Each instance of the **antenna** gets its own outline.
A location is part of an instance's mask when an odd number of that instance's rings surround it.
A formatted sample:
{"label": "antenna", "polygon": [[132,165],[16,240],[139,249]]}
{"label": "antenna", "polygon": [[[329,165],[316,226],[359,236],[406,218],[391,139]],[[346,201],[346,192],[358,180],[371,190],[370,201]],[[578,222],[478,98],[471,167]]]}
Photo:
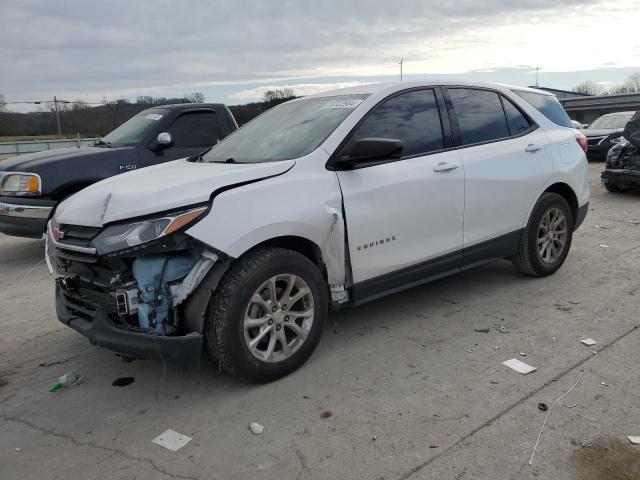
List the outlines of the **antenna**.
{"label": "antenna", "polygon": [[403,63],[404,59],[402,57],[399,63],[400,67],[400,81],[402,84],[403,80]]}
{"label": "antenna", "polygon": [[539,66],[536,66],[536,73],[535,86],[538,87],[539,87]]}

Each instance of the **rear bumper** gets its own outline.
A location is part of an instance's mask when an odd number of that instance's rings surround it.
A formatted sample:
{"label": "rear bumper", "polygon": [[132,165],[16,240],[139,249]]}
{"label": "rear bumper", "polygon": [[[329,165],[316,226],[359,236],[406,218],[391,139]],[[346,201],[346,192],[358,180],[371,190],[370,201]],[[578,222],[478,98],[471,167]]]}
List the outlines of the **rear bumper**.
{"label": "rear bumper", "polygon": [[48,220],[57,203],[52,200],[31,199],[7,197],[0,197],[0,232],[9,235],[36,238],[42,237]]}
{"label": "rear bumper", "polygon": [[92,310],[72,302],[66,297],[64,288],[58,283],[56,287],[56,311],[59,321],[87,337],[90,343],[103,347],[120,354],[143,358],[156,358],[180,364],[191,370],[199,370],[202,351],[203,335],[195,333],[184,336],[162,336],[123,329],[115,325],[101,309]]}

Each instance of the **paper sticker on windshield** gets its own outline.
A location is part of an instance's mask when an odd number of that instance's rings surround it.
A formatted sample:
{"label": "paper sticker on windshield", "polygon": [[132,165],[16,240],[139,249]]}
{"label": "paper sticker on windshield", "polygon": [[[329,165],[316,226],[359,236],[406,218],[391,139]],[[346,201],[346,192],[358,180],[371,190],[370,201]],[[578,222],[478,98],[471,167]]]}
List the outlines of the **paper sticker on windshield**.
{"label": "paper sticker on windshield", "polygon": [[321,109],[352,109],[358,106],[364,100],[358,99],[350,99],[346,100],[333,100],[326,103]]}
{"label": "paper sticker on windshield", "polygon": [[156,121],[161,119],[163,116],[164,115],[152,113],[147,115],[144,118]]}

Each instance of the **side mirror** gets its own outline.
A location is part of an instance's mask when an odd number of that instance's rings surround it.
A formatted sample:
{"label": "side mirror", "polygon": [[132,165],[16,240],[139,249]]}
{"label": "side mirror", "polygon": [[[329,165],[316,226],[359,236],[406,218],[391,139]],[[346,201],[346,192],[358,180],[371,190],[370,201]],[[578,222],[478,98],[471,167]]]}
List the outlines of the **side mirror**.
{"label": "side mirror", "polygon": [[362,164],[383,160],[396,159],[401,158],[403,147],[402,143],[399,139],[381,138],[363,138],[355,142],[349,152],[345,155],[341,155],[336,161],[336,166],[339,168],[350,169]]}
{"label": "side mirror", "polygon": [[152,150],[161,150],[168,147],[173,146],[174,140],[171,134],[167,132],[162,132],[158,134],[158,135],[155,141],[152,146]]}

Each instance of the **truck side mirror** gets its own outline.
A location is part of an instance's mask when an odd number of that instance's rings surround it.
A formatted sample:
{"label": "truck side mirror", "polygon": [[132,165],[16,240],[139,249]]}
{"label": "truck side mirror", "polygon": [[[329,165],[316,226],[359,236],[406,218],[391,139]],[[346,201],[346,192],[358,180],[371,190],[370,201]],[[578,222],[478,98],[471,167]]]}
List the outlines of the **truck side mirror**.
{"label": "truck side mirror", "polygon": [[158,134],[158,135],[155,141],[151,146],[151,150],[161,150],[169,147],[173,145],[174,140],[171,134],[167,132],[162,132]]}
{"label": "truck side mirror", "polygon": [[399,139],[383,138],[364,138],[356,141],[346,155],[342,155],[336,159],[335,165],[339,169],[350,169],[362,164],[401,158],[403,147],[402,143]]}

